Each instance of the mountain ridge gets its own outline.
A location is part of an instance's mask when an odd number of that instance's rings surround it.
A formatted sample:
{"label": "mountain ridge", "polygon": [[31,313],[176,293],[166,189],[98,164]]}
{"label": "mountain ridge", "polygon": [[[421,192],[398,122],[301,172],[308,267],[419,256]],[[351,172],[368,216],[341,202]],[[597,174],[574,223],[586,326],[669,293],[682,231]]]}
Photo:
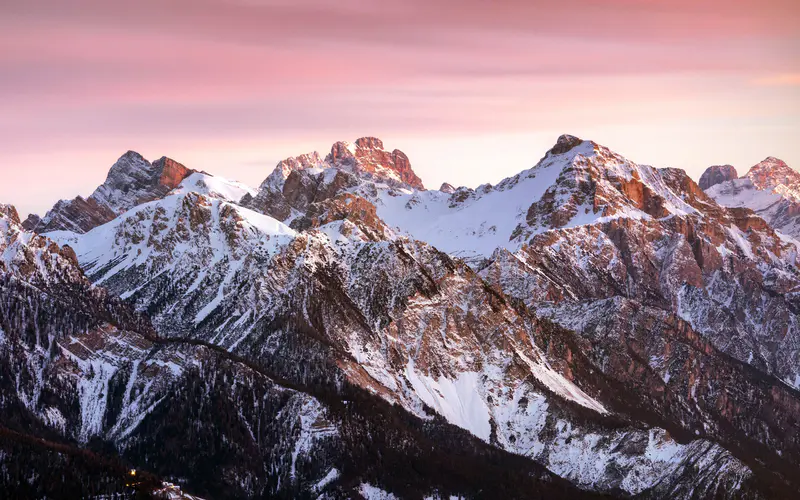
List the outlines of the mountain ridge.
{"label": "mountain ridge", "polygon": [[[792,471],[799,462],[800,349],[798,244],[747,208],[721,206],[682,170],[638,165],[596,143],[564,134],[536,165],[496,184],[472,189],[420,190],[408,162],[374,138],[335,143],[326,159],[314,152],[281,161],[256,190],[206,173],[191,172],[173,188],[85,232],[60,230],[33,237],[10,222],[8,242],[56,240],[75,255],[68,267],[151,322],[151,339],[103,328],[63,340],[64,353],[81,368],[75,382],[95,389],[107,377],[120,372],[121,407],[112,390],[83,392],[78,406],[103,417],[75,420],[62,411],[65,431],[104,439],[130,457],[158,464],[161,473],[186,475],[202,494],[224,485],[232,496],[311,491],[311,484],[340,495],[379,487],[388,493],[436,496],[435,490],[467,495],[481,488],[476,479],[451,482],[451,468],[439,483],[428,474],[414,491],[391,479],[392,469],[375,462],[365,474],[342,466],[365,452],[358,446],[385,414],[408,424],[390,434],[404,443],[423,428],[426,436],[472,436],[475,448],[466,455],[476,468],[490,450],[521,456],[522,462],[509,461],[509,475],[535,471],[536,477],[590,495],[690,498],[790,496],[800,490]],[[248,364],[291,386],[312,388],[323,399],[299,401],[268,430],[280,450],[276,457],[242,433],[224,435],[240,449],[253,450],[246,463],[233,460],[228,466],[247,481],[199,477],[125,436],[152,444],[184,407],[161,404],[146,382],[207,387],[218,384],[237,398],[224,403],[245,413],[224,417],[250,427],[257,415],[274,420],[276,413],[260,414],[231,380],[253,380],[272,409],[285,401],[247,369]],[[59,428],[61,420],[36,403],[34,382],[21,393],[46,427]],[[350,399],[380,410],[375,414],[348,411]],[[202,438],[215,442],[216,424],[202,419]],[[150,361],[146,354],[154,339],[170,347]],[[38,259],[20,249],[26,268],[36,273]],[[140,374],[124,366],[126,357],[148,368]],[[142,387],[136,409],[125,386]],[[177,391],[184,405],[207,404]],[[516,478],[508,486],[509,497],[521,496]],[[407,471],[408,455],[399,454],[398,471]],[[276,463],[270,473],[257,472],[260,463]],[[411,454],[433,467],[423,452]]]}

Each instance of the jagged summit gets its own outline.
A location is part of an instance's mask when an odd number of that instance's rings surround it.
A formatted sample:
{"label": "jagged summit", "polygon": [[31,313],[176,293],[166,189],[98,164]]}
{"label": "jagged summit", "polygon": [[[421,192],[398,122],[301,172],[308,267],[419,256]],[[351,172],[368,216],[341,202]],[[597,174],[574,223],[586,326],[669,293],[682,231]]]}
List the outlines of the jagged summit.
{"label": "jagged summit", "polygon": [[[128,209],[140,202],[136,195],[143,198],[156,197],[158,192],[163,192],[162,196],[179,185],[182,180],[195,171],[165,156],[151,163],[138,153],[134,151],[129,151],[118,159],[110,169],[105,182],[90,196],[99,202],[104,202],[116,211],[123,209]],[[133,192],[134,196],[128,194]]]}
{"label": "jagged summit", "polygon": [[336,167],[349,169],[358,174],[370,176],[393,183],[400,183],[405,184],[414,189],[421,190],[425,189],[421,180],[412,169],[410,161],[402,151],[395,149],[390,152],[384,149],[383,143],[380,139],[372,137],[363,137],[356,140],[353,144],[343,141],[337,142],[333,145],[329,154],[326,158],[326,162]]}
{"label": "jagged summit", "polygon": [[737,178],[738,174],[735,168],[731,165],[716,165],[707,168],[705,172],[701,176],[699,182],[699,187],[704,190],[708,189],[712,186]]}
{"label": "jagged summit", "polygon": [[387,154],[399,159],[401,152],[386,153],[379,139],[367,137],[358,139],[355,143],[336,142],[325,161],[316,153],[285,159],[263,183],[257,196],[243,201],[244,205],[290,224],[299,224],[310,211],[319,222],[330,220],[333,211],[341,215],[345,206],[356,206],[342,196],[357,196],[364,208],[361,214],[374,213],[391,228],[434,245],[439,249],[466,258],[487,258],[499,247],[516,248],[535,235],[552,229],[588,224],[601,219],[627,217],[645,219],[690,214],[711,202],[688,176],[673,172],[664,173],[652,167],[636,164],[594,142],[566,134],[559,137],[556,143],[534,167],[493,185],[485,184],[473,189],[443,184],[439,190],[423,191],[398,180],[405,164],[387,158]]}
{"label": "jagged summit", "polygon": [[391,151],[385,150],[382,140],[374,137],[362,137],[353,142],[339,141],[333,144],[329,154],[323,159],[317,151],[286,159],[278,163],[273,171],[261,185],[262,190],[267,188],[277,191],[283,189],[283,185],[293,171],[301,172],[306,170],[308,174],[315,175],[327,169],[334,169],[354,174],[358,177],[399,187],[421,190],[425,189],[421,180],[412,169],[410,161],[404,153],[397,149]]}
{"label": "jagged summit", "polygon": [[79,196],[71,200],[61,200],[43,217],[32,214],[25,221],[24,228],[41,233],[62,230],[84,233],[111,220],[120,214],[139,204],[163,197],[169,192],[179,186],[181,182],[195,171],[167,157],[163,157],[151,163],[136,151],[128,150],[110,168],[105,181],[87,199]]}
{"label": "jagged summit", "polygon": [[548,152],[555,155],[562,154],[568,152],[585,141],[575,136],[564,134],[558,137],[556,144]]}

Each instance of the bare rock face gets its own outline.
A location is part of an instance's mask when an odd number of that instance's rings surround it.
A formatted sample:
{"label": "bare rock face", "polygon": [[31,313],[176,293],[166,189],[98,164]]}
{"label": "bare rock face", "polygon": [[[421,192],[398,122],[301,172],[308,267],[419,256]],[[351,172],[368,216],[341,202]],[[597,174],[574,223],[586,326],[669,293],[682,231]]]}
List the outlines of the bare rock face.
{"label": "bare rock face", "polygon": [[384,150],[382,140],[372,137],[364,137],[356,140],[355,145],[344,142],[337,142],[332,146],[330,154],[326,157],[326,161],[331,165],[349,168],[358,173],[366,174],[375,178],[406,185],[414,189],[421,190],[425,189],[421,180],[413,171],[408,157],[401,151],[396,149],[391,152]]}
{"label": "bare rock face", "polygon": [[117,216],[116,212],[107,205],[98,203],[94,198],[85,199],[79,196],[70,201],[61,200],[48,212],[32,230],[41,233],[59,230],[67,230],[82,233],[107,222]]}
{"label": "bare rock face", "polygon": [[167,157],[163,157],[151,164],[138,153],[129,151],[118,159],[109,171],[106,181],[95,190],[92,195],[85,199],[79,196],[70,201],[60,200],[44,217],[32,216],[25,221],[26,229],[42,233],[59,230],[65,230],[84,233],[111,220],[121,213],[139,204],[163,197],[178,185],[194,171]]}
{"label": "bare rock face", "polygon": [[707,168],[706,170],[702,175],[699,181],[699,186],[701,190],[706,190],[715,185],[738,178],[738,174],[735,168],[730,165],[718,165]]}
{"label": "bare rock face", "polygon": [[23,228],[29,231],[34,231],[41,221],[41,217],[36,214],[29,214],[27,218],[22,223]]}
{"label": "bare rock face", "polygon": [[555,155],[562,154],[566,153],[583,142],[580,138],[571,135],[565,134],[560,136],[557,140],[556,145],[553,146],[549,152]]}
{"label": "bare rock face", "polygon": [[194,172],[194,170],[189,169],[183,165],[167,157],[163,157],[153,163],[155,170],[161,172],[158,182],[158,185],[162,186],[170,190],[177,188],[184,179]]}
{"label": "bare rock face", "polygon": [[445,182],[440,186],[439,191],[440,191],[447,194],[451,194],[455,193],[456,189],[455,187],[450,184],[446,182]]}
{"label": "bare rock face", "polygon": [[98,204],[106,206],[118,214],[140,204],[160,198],[179,185],[181,181],[194,171],[169,158],[163,157],[151,163],[135,152],[129,151],[118,160],[111,168],[106,180],[90,197],[96,200]]}

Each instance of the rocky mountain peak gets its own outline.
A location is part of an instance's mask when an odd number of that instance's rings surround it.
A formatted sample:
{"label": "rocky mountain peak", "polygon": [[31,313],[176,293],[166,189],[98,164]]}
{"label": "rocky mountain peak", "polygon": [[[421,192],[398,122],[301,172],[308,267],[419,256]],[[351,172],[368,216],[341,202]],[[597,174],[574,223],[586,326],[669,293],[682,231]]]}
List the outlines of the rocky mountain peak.
{"label": "rocky mountain peak", "polygon": [[161,198],[180,185],[182,181],[195,172],[176,161],[167,157],[163,157],[151,163],[136,151],[128,150],[110,168],[105,181],[86,199],[79,196],[72,200],[61,200],[42,218],[32,214],[25,222],[25,229],[42,233],[59,230],[66,230],[83,233],[109,221],[115,217],[139,204]]}
{"label": "rocky mountain peak", "polygon": [[135,151],[129,150],[118,158],[109,170],[106,179],[105,184],[120,184],[126,182],[131,178],[135,178],[139,177],[143,178],[151,172],[152,166],[142,155]]}
{"label": "rocky mountain peak", "polygon": [[138,153],[134,151],[128,151],[120,157],[110,169],[105,182],[91,196],[107,197],[110,191],[117,190],[128,192],[161,186],[170,190],[178,186],[182,180],[195,171],[167,157],[163,157],[151,163]]}
{"label": "rocky mountain peak", "polygon": [[418,190],[425,190],[421,180],[412,169],[408,157],[400,150],[387,151],[380,139],[373,137],[361,137],[354,142],[340,141],[333,144],[329,153],[324,159],[316,152],[288,158],[278,163],[273,171],[261,185],[259,189],[265,191],[280,192],[284,190],[284,184],[293,172],[303,172],[313,170],[312,175],[318,174],[320,170],[333,169],[347,172],[365,180],[385,183],[397,187],[406,187]]}
{"label": "rocky mountain peak", "polygon": [[316,150],[315,152],[287,158],[278,163],[271,174],[265,179],[259,187],[259,190],[264,190],[281,191],[285,181],[293,171],[302,171],[314,168],[324,168],[327,166]]}
{"label": "rocky mountain peak", "polygon": [[337,142],[332,146],[330,154],[326,158],[326,162],[335,167],[348,169],[360,174],[383,181],[387,181],[391,184],[405,184],[414,189],[421,190],[425,189],[422,181],[413,170],[409,159],[403,152],[397,149],[390,152],[384,149],[383,143],[380,139],[372,137],[361,137],[353,144],[343,141]]}
{"label": "rocky mountain peak", "polygon": [[717,184],[738,178],[738,174],[735,168],[731,165],[716,165],[707,168],[700,178],[699,185],[702,190],[706,190]]}
{"label": "rocky mountain peak", "polygon": [[562,134],[557,140],[556,144],[550,149],[549,153],[556,155],[559,154],[563,154],[571,150],[583,142],[583,140],[577,137],[567,134]]}
{"label": "rocky mountain peak", "polygon": [[792,188],[800,188],[800,173],[791,168],[782,160],[772,157],[767,157],[766,159],[753,166],[748,172],[745,177],[749,178],[754,185],[759,189],[771,189],[781,185]]}
{"label": "rocky mountain peak", "polygon": [[13,223],[20,224],[20,219],[18,213],[16,209],[13,205],[0,203],[0,216],[11,220]]}
{"label": "rocky mountain peak", "polygon": [[22,227],[28,231],[35,231],[38,226],[39,226],[41,222],[41,218],[39,215],[31,213],[22,223]]}
{"label": "rocky mountain peak", "polygon": [[449,194],[455,193],[456,189],[456,188],[450,184],[446,182],[445,182],[440,186],[439,191]]}

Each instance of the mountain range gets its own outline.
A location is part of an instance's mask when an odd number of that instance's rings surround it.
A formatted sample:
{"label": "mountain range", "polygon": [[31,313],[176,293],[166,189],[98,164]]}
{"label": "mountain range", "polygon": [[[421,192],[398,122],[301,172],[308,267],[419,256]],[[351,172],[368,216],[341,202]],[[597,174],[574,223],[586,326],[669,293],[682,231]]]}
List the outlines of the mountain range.
{"label": "mountain range", "polygon": [[757,164],[741,179],[733,166],[711,166],[696,184],[683,170],[637,164],[594,142],[565,135],[531,168],[490,186],[426,189],[405,154],[371,137],[333,144],[329,154],[308,153],[281,161],[256,189],[162,158],[151,163],[132,151],[121,156],[92,195],[58,202],[48,213],[21,221],[14,207],[0,204],[0,488],[17,496],[186,495],[176,487],[204,498],[792,498],[800,494],[800,175],[775,157]]}

